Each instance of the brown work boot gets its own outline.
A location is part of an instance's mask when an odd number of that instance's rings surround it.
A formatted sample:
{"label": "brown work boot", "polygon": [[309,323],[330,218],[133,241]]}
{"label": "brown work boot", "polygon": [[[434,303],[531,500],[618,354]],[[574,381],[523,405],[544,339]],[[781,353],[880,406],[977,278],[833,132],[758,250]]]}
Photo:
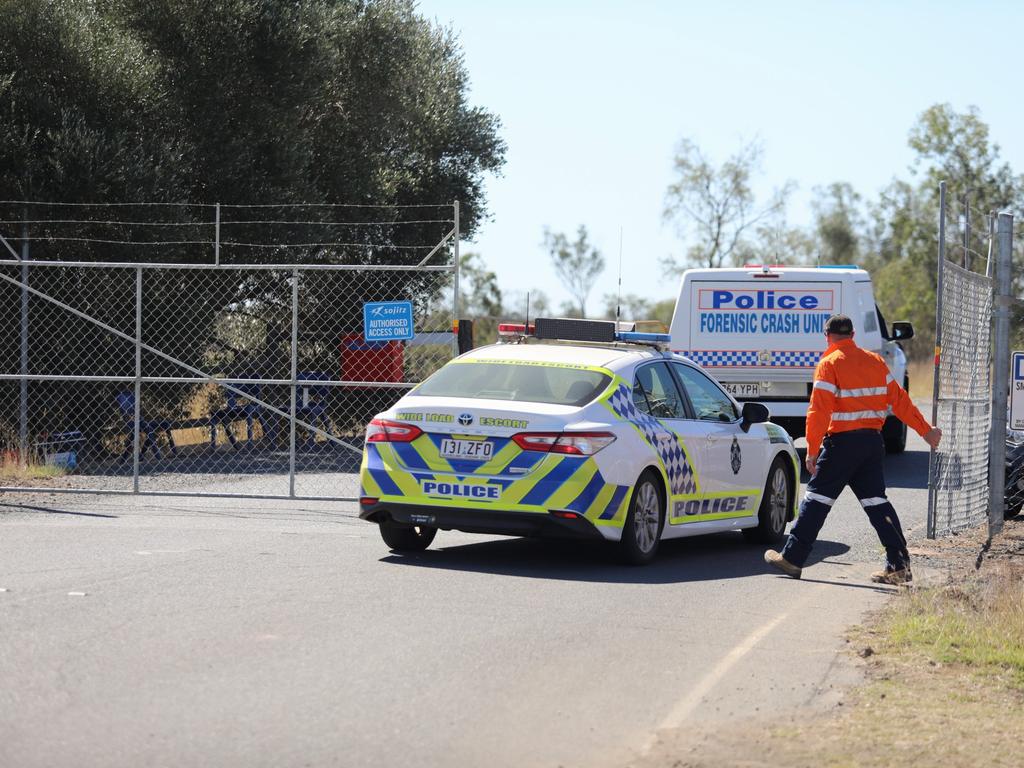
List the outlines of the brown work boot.
{"label": "brown work boot", "polygon": [[767,550],[764,554],[764,559],[766,563],[776,568],[786,574],[796,579],[800,579],[802,572],[802,568],[791,563],[784,558],[781,553],[771,550]]}
{"label": "brown work boot", "polygon": [[885,570],[872,573],[870,578],[872,582],[877,583],[895,585],[906,585],[912,582],[913,577],[910,567],[907,566],[901,569],[894,569],[887,567]]}

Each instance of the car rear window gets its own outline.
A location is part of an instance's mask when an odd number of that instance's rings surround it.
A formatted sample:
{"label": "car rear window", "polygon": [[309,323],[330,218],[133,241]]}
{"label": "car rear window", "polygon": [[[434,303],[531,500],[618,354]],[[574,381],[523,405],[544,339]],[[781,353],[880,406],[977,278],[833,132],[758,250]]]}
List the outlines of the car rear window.
{"label": "car rear window", "polygon": [[437,372],[413,391],[410,395],[489,399],[542,403],[580,407],[592,401],[608,386],[611,376],[599,372],[584,369],[516,363],[488,362],[468,362],[448,365]]}

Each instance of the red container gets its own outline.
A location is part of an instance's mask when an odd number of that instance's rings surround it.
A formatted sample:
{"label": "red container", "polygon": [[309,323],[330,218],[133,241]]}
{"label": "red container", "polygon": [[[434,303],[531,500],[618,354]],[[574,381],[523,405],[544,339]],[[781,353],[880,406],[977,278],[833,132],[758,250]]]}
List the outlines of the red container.
{"label": "red container", "polygon": [[341,342],[341,376],[343,381],[358,381],[379,383],[403,382],[404,372],[403,344],[399,341],[366,342],[362,334],[351,333],[343,336]]}

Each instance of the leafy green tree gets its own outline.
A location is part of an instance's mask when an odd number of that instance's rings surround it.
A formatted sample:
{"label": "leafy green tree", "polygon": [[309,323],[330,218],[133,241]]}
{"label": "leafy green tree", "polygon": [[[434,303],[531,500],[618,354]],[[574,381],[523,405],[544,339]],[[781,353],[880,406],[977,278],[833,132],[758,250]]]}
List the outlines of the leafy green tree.
{"label": "leafy green tree", "polygon": [[617,309],[621,311],[621,320],[633,320],[648,319],[652,306],[651,300],[633,293],[620,296],[613,293],[603,295],[604,310],[603,317],[607,319],[616,319]]}
{"label": "leafy green tree", "polygon": [[862,211],[862,198],[848,182],[837,182],[824,187],[815,187],[812,202],[814,236],[818,244],[818,253],[821,264],[861,264],[866,224]]}
{"label": "leafy green tree", "polygon": [[[425,208],[426,216],[403,216],[401,206],[462,202],[462,234],[470,238],[487,213],[482,180],[505,162],[498,118],[468,101],[468,78],[457,38],[419,15],[413,0],[107,0],[98,2],[23,1],[0,3],[0,186],[11,199],[91,203],[350,204],[385,206],[306,217],[312,222],[292,221],[281,208],[224,210],[222,261],[405,264],[419,262],[421,245],[437,243],[450,226],[443,208]],[[148,342],[192,366],[236,368],[254,357],[263,361],[265,375],[281,374],[290,285],[288,272],[206,274],[201,282],[179,273],[146,273],[150,282],[142,314]],[[364,298],[410,298],[426,305],[444,289],[435,275],[391,274],[386,285],[354,284],[340,273],[319,273],[304,281],[301,348],[304,370],[333,370],[337,365],[337,339],[359,325],[358,308]],[[97,354],[95,328],[71,322],[35,299],[41,316],[33,319],[31,344],[36,358],[94,374],[123,375],[121,356]],[[121,220],[145,220],[147,225],[78,225],[74,237],[141,242],[206,240],[213,229],[209,210],[196,206],[118,208]],[[118,260],[209,261],[209,248],[61,242],[67,225],[32,225],[33,259]],[[133,331],[133,286],[102,272],[88,286],[71,270],[51,273],[46,292],[112,324]],[[73,405],[80,414],[53,413],[48,429],[110,411],[110,385],[54,386],[48,401]],[[242,311],[259,319],[246,334],[259,347],[230,350],[239,335],[224,337],[225,315]],[[68,209],[16,207],[0,210],[2,220],[58,218]],[[157,398],[161,412],[182,411],[191,394],[184,392]],[[257,249],[228,243],[333,243],[309,248]],[[0,302],[6,327],[17,327],[17,300]],[[80,219],[114,218],[107,209],[77,208]],[[0,354],[17,366],[17,340]],[[284,224],[253,223],[257,219],[282,219]],[[372,249],[344,243],[374,243]]]}
{"label": "leafy green tree", "polygon": [[[910,319],[918,330],[918,338],[910,344],[909,352],[916,357],[928,356],[934,343],[936,275],[936,233],[939,210],[938,182],[945,180],[949,191],[960,198],[951,202],[947,215],[951,260],[962,262],[963,251],[958,243],[956,211],[968,204],[974,212],[975,224],[969,247],[975,257],[970,261],[975,269],[984,269],[984,262],[976,256],[987,252],[988,226],[977,226],[986,212],[1003,209],[1017,210],[1024,191],[1024,180],[1000,159],[1000,148],[990,140],[989,130],[975,107],[959,114],[949,104],[937,104],[924,111],[910,132],[909,145],[917,153],[911,170],[920,180],[917,185],[897,180],[884,190],[879,201],[871,207],[870,244],[875,256],[873,262],[875,282],[882,306],[890,319]],[[1022,262],[1019,248],[1014,258],[1019,266]]]}
{"label": "leafy green tree", "polygon": [[787,223],[784,210],[779,210],[755,226],[750,237],[737,248],[734,260],[735,264],[771,264],[804,265],[815,263],[817,256],[814,237],[802,228],[792,226]]}
{"label": "leafy green tree", "polygon": [[544,235],[544,247],[548,251],[557,275],[576,303],[574,309],[578,309],[579,317],[586,317],[586,301],[597,279],[605,268],[605,260],[598,250],[591,245],[586,228],[581,225],[578,230],[576,240],[571,242],[563,233],[554,233],[546,229]]}
{"label": "leafy green tree", "polygon": [[621,321],[642,321],[660,324],[661,327],[648,325],[641,326],[640,330],[651,332],[663,332],[669,329],[676,304],[676,297],[653,301],[634,294],[627,294],[621,297],[621,302],[615,294],[605,294],[604,299],[605,306],[604,317],[612,320],[616,319],[616,306],[621,307]]}
{"label": "leafy green tree", "polygon": [[488,268],[479,254],[467,253],[461,256],[460,304],[459,317],[467,317],[474,320],[474,338],[476,345],[492,343],[497,339],[497,327],[504,313],[503,298],[496,274]]}
{"label": "leafy green tree", "polygon": [[666,274],[676,274],[687,266],[720,267],[740,262],[756,227],[785,208],[786,202],[793,189],[791,181],[776,190],[766,204],[758,205],[751,184],[752,177],[761,169],[764,148],[757,140],[744,144],[720,166],[716,166],[693,141],[684,138],[678,146],[673,164],[676,179],[667,190],[663,215],[664,220],[674,225],[681,238],[692,242],[682,263],[671,257],[661,261]]}

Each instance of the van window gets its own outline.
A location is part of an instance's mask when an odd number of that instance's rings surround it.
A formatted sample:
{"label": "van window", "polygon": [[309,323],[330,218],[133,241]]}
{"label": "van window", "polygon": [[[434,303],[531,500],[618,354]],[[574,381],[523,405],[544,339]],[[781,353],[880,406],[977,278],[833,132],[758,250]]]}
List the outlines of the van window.
{"label": "van window", "polygon": [[874,332],[878,331],[877,314],[877,309],[872,309],[865,313],[864,326],[865,332]]}
{"label": "van window", "polygon": [[680,393],[665,363],[655,363],[639,368],[635,376],[633,390],[633,400],[638,410],[658,418],[680,419],[685,418],[685,411]]}
{"label": "van window", "polygon": [[673,363],[673,369],[681,380],[696,414],[697,419],[702,420],[721,422],[732,422],[739,418],[739,414],[731,399],[713,382],[706,375],[695,369],[681,363]]}

